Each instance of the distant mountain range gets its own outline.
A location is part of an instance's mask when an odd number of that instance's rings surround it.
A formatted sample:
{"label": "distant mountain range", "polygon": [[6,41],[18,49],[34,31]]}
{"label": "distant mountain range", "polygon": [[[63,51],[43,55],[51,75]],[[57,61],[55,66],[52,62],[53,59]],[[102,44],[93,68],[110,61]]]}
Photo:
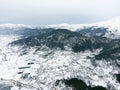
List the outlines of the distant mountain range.
{"label": "distant mountain range", "polygon": [[66,24],[52,25],[36,26],[37,27],[28,25],[20,24],[0,24],[0,30],[5,30],[3,29],[8,30],[14,30],[29,29],[44,29],[48,28],[61,29],[66,29],[72,31],[79,31],[87,34],[87,35],[91,34],[89,35],[95,35],[99,36],[101,35],[105,37],[112,38],[116,38],[114,39],[119,38],[120,38],[120,18],[119,16],[114,18],[113,18],[109,20],[102,22],[95,23],[91,24],[77,24],[73,25],[75,24],[72,25],[68,24],[64,23]]}

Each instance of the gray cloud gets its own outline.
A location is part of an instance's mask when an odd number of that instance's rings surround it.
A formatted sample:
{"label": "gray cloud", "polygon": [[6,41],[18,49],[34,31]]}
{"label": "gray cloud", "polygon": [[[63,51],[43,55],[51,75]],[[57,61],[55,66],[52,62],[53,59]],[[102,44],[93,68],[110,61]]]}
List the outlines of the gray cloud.
{"label": "gray cloud", "polygon": [[119,6],[120,0],[0,0],[0,23],[17,23],[34,24],[38,25],[43,24],[51,24],[68,23],[90,23],[104,20],[108,19],[112,17],[119,16],[120,14],[120,4]]}

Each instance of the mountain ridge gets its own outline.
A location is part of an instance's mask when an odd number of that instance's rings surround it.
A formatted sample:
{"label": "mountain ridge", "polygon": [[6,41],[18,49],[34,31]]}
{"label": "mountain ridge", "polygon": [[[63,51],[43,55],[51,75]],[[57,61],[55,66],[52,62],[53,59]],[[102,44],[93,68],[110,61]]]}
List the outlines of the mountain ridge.
{"label": "mountain ridge", "polygon": [[[116,17],[113,18],[105,21],[95,23],[87,24],[68,24],[66,23],[55,25],[56,24],[52,25],[48,25],[38,26],[34,26],[22,24],[0,24],[0,30],[14,30],[29,29],[47,29],[51,28],[58,29],[68,29],[68,30],[77,32],[83,30],[92,28],[91,29],[91,31],[90,29],[88,34],[92,34],[89,32],[93,31],[94,32],[95,30],[95,35],[97,35],[97,36],[104,33],[102,33],[102,32],[103,30],[102,29],[97,30],[98,33],[96,33],[96,30],[96,29],[101,28],[103,28],[107,30],[105,31],[103,36],[109,38],[116,39],[120,38],[120,16]],[[100,30],[102,30],[102,31],[100,32]]]}

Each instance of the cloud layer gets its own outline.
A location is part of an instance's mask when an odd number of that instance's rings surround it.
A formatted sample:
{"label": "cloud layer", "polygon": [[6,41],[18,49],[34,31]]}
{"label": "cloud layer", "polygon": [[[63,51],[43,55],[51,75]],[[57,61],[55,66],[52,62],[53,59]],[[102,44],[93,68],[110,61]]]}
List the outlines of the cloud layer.
{"label": "cloud layer", "polygon": [[120,4],[119,6],[120,0],[0,0],[0,23],[21,23],[37,25],[44,24],[51,24],[68,23],[88,23],[100,21],[116,16],[119,16],[120,14]]}

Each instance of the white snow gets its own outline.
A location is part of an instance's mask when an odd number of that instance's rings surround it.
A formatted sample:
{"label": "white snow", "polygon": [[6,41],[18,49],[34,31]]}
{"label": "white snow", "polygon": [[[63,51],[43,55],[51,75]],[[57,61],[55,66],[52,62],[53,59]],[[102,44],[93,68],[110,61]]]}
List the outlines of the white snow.
{"label": "white snow", "polygon": [[[79,53],[74,53],[68,50],[69,51],[60,51],[62,50],[54,51],[43,51],[35,52],[35,48],[33,48],[29,49],[27,54],[20,56],[21,51],[19,50],[20,48],[19,46],[17,47],[8,46],[8,42],[9,43],[19,38],[17,37],[19,36],[5,35],[0,35],[0,79],[6,80],[11,82],[12,84],[11,80],[16,81],[23,83],[25,87],[19,89],[14,83],[14,87],[10,90],[35,90],[40,87],[41,88],[43,88],[43,90],[61,90],[60,88],[65,86],[60,85],[62,86],[55,87],[55,82],[56,80],[72,78],[73,77],[77,77],[80,79],[84,80],[88,85],[91,84],[92,86],[101,85],[107,87],[108,85],[113,86],[116,90],[120,90],[120,84],[114,79],[116,78],[112,75],[115,74],[119,72],[119,70],[115,65],[111,65],[112,62],[109,63],[103,60],[101,61],[97,61],[94,63],[98,66],[94,66],[90,59],[87,58],[87,56],[93,57],[93,55],[99,53],[99,49],[93,52],[87,51]],[[94,24],[90,24],[87,26],[92,26],[94,25],[108,27],[114,34],[119,36],[120,29],[119,24],[120,19],[118,19],[119,17],[115,18],[117,19],[113,19],[106,22],[103,22]],[[50,27],[61,28],[67,28],[74,31],[75,30],[82,28],[87,25],[84,24],[80,25],[72,25],[65,24],[61,25],[53,25]],[[11,29],[21,27],[32,27],[21,25],[16,26],[9,24],[11,25],[6,24],[8,25],[0,25],[0,28],[4,29],[3,28],[3,27],[7,28],[11,27]],[[27,64],[31,62],[33,62],[34,63],[29,65]],[[25,77],[27,78],[22,78],[25,76],[23,75],[29,75]],[[29,88],[33,86],[36,87],[34,88]],[[117,31],[112,29],[115,29],[116,27]]]}
{"label": "white snow", "polygon": [[[15,86],[10,90],[27,90],[28,88],[30,89],[28,86],[33,86],[37,87],[30,90],[32,90],[40,87],[44,89],[42,90],[55,90],[52,88],[56,88],[57,90],[61,90],[60,88],[64,88],[64,86],[58,88],[54,86],[56,80],[72,78],[73,77],[79,77],[77,78],[84,80],[89,86],[89,82],[91,82],[91,85],[95,86],[97,85],[101,85],[107,87],[108,82],[110,82],[110,85],[114,85],[116,88],[120,88],[120,85],[114,80],[111,79],[113,78],[112,74],[118,72],[117,69],[112,66],[111,66],[106,62],[105,61],[101,62],[95,62],[98,63],[98,66],[96,67],[92,65],[91,60],[86,58],[88,56],[92,56],[100,51],[98,50],[94,52],[87,51],[79,53],[74,53],[70,51],[60,51],[62,50],[54,51],[41,51],[34,53],[35,49],[33,48],[30,49],[28,54],[21,56],[19,56],[20,52],[17,52],[16,48],[13,53],[11,50],[5,46],[6,45],[4,41],[2,40],[4,45],[1,45],[2,47],[0,48],[4,48],[2,52],[5,52],[3,53],[7,54],[7,61],[3,61],[0,66],[0,78],[7,80],[12,80],[19,81],[24,84],[28,87],[24,87],[20,89],[17,89],[19,88]],[[24,79],[20,78],[22,77],[26,74],[27,74],[30,73],[29,76]],[[8,43],[11,39],[15,39],[12,37],[6,37],[6,40],[8,40]],[[28,67],[26,66],[30,66],[30,68],[18,69],[21,67]],[[28,62],[34,62],[34,64],[30,65],[28,65]],[[51,54],[47,56],[44,55],[46,55],[51,52]],[[22,74],[18,74],[18,72],[23,72]],[[8,53],[8,51],[11,52],[11,53]],[[3,39],[5,39],[4,36]],[[120,89],[115,89],[118,90]]]}

